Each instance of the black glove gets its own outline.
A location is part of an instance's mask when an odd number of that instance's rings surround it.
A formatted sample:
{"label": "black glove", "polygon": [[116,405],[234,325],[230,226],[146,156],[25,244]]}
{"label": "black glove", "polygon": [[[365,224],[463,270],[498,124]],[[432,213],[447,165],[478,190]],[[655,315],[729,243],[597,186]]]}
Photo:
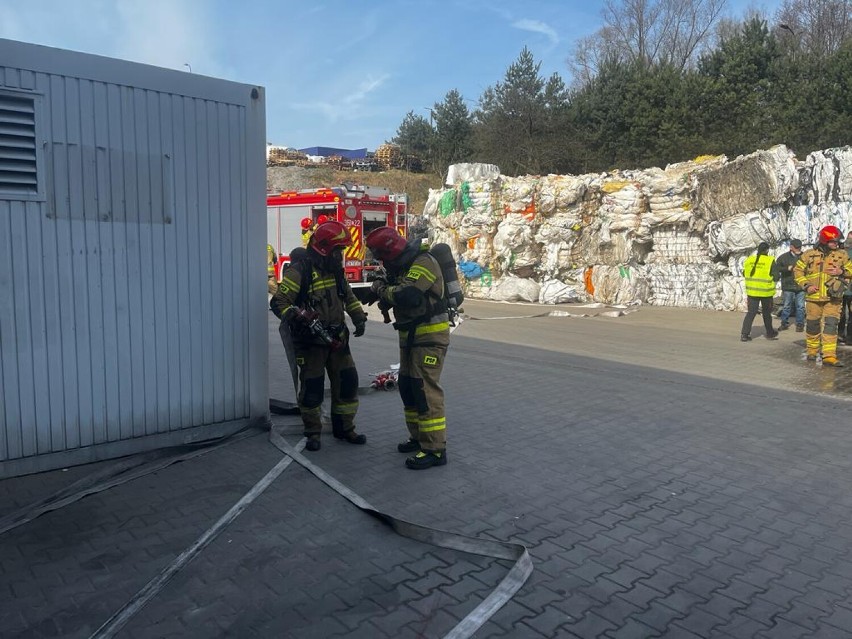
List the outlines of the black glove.
{"label": "black glove", "polygon": [[366,319],[362,321],[354,323],[354,331],[353,335],[356,337],[359,337],[365,334]]}
{"label": "black glove", "polygon": [[383,279],[375,279],[372,283],[370,288],[371,292],[377,296],[380,296],[387,286],[387,282]]}
{"label": "black glove", "polygon": [[364,296],[361,300],[363,304],[371,305],[375,303],[379,299],[377,294],[370,289],[366,293],[362,294]]}

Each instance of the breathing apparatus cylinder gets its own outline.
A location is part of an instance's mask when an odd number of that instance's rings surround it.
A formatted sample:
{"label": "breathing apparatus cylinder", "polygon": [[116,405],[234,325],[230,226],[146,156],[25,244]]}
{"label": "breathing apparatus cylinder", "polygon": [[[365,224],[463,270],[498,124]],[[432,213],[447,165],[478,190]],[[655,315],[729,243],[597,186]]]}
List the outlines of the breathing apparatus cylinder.
{"label": "breathing apparatus cylinder", "polygon": [[451,248],[445,243],[439,243],[431,246],[429,252],[437,261],[441,269],[444,282],[444,288],[448,305],[455,309],[459,309],[464,300],[464,296],[458,276],[456,262],[453,256]]}

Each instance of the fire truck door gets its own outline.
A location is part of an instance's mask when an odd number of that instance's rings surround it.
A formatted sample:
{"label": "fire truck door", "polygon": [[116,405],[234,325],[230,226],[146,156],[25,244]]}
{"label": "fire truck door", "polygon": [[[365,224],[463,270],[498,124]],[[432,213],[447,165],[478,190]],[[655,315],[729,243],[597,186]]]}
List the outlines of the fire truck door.
{"label": "fire truck door", "polygon": [[[385,226],[392,226],[388,219],[388,213],[384,211],[366,210],[362,210],[362,235],[365,239],[369,233],[377,228]],[[371,252],[365,247],[366,252],[365,261],[372,263],[374,261]]]}
{"label": "fire truck door", "polygon": [[281,245],[281,240],[279,230],[280,207],[267,207],[267,243],[273,246],[273,247],[278,255],[282,252]]}

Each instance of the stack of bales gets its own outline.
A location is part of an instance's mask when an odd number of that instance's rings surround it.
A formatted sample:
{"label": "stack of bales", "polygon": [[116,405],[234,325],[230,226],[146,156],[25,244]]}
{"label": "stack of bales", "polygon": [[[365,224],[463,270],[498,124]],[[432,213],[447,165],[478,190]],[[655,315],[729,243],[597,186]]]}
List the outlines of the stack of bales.
{"label": "stack of bales", "polygon": [[448,188],[431,191],[424,213],[434,241],[444,241],[454,247],[469,297],[549,303],[580,299],[611,303],[643,302],[660,305],[733,310],[745,307],[740,265],[760,241],[769,242],[776,254],[785,251],[788,239],[795,236],[812,243],[820,226],[829,223],[848,229],[852,218],[852,148],[832,149],[811,154],[799,163],[785,146],[778,146],[729,161],[723,156],[700,157],[692,161],[640,171],[619,171],[603,174],[506,177],[491,165],[454,165],[448,175]]}

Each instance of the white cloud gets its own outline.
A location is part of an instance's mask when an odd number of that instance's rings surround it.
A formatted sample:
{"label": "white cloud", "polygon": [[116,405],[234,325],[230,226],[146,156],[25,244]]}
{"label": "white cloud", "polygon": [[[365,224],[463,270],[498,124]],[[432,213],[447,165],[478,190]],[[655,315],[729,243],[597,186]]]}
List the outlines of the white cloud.
{"label": "white cloud", "polygon": [[554,29],[541,21],[529,19],[522,19],[515,22],[511,25],[515,28],[545,35],[550,41],[553,46],[559,43],[559,37]]}
{"label": "white cloud", "polygon": [[390,74],[384,74],[374,77],[369,75],[356,86],[350,88],[345,81],[337,83],[336,88],[339,99],[327,99],[306,103],[294,103],[291,107],[304,111],[319,111],[331,122],[353,119],[363,116],[364,108],[371,94],[381,87],[389,78]]}
{"label": "white cloud", "polygon": [[227,75],[228,69],[217,62],[214,49],[215,37],[208,18],[209,5],[202,0],[92,0],[57,1],[53,0],[32,0],[0,6],[0,36],[39,44],[108,56],[185,71],[185,63],[191,64],[194,72],[220,76]]}

